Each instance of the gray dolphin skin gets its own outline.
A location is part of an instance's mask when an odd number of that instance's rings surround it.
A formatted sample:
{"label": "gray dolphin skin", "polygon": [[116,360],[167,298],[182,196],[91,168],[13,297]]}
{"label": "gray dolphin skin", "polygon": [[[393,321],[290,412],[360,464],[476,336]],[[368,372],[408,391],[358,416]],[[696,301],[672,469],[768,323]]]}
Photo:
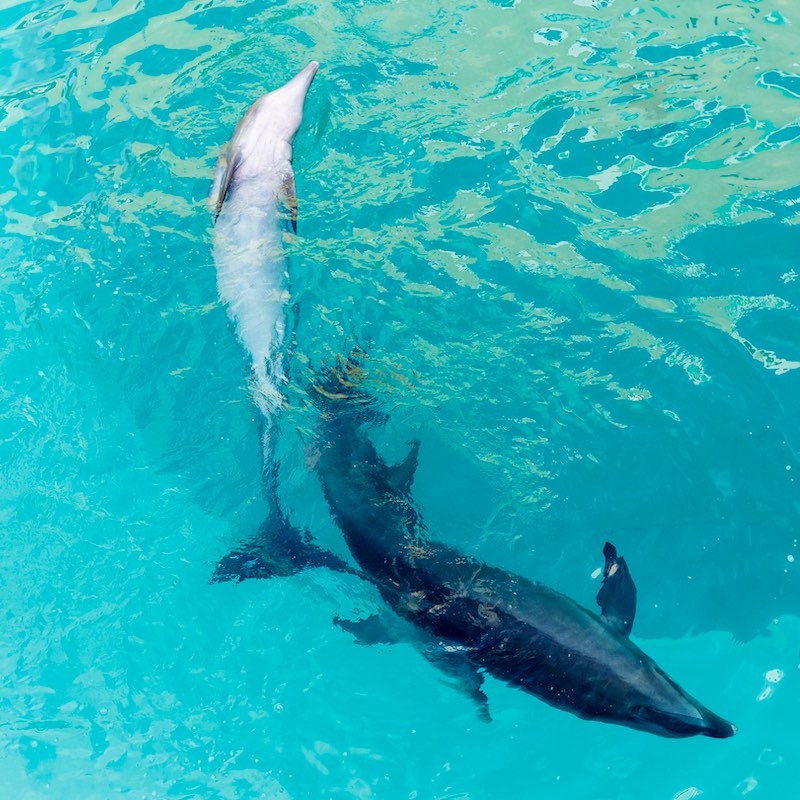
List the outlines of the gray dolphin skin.
{"label": "gray dolphin skin", "polygon": [[[366,433],[366,422],[372,417],[370,401],[357,390],[357,366],[350,362],[340,379],[324,378],[316,390],[316,403],[321,410],[317,470],[326,499],[356,562],[395,614],[415,629],[422,652],[434,663],[459,680],[463,689],[479,703],[484,717],[489,717],[482,685],[484,671],[582,718],[619,724],[667,737],[709,736],[722,739],[734,735],[736,728],[687,694],[628,638],[635,614],[636,591],[624,559],[607,542],[603,585],[597,599],[603,614],[599,616],[556,591],[512,573],[477,562],[451,548],[427,540],[423,523],[409,493],[417,462],[418,444],[413,444],[406,460],[392,468],[382,461]],[[338,623],[365,643],[393,641],[398,635],[398,625],[375,616],[362,621]]]}
{"label": "gray dolphin skin", "polygon": [[239,122],[218,163],[210,200],[214,216],[213,251],[219,294],[252,361],[251,391],[262,418],[265,495],[270,508],[265,522],[255,539],[227,556],[217,567],[213,581],[291,573],[298,566],[326,565],[341,569],[345,568],[337,558],[320,550],[303,534],[288,523],[278,501],[277,424],[284,401],[289,273],[282,241],[288,221],[296,232],[297,202],[292,161],[292,143],[301,123],[305,99],[319,66],[317,61],[312,61],[285,85],[257,99]]}

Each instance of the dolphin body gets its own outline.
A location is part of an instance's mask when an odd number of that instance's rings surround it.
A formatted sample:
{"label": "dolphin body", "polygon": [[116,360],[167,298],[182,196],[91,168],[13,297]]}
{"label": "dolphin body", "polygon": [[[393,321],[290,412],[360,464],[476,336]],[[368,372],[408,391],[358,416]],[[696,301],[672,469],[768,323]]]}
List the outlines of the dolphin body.
{"label": "dolphin body", "polygon": [[[603,611],[600,617],[560,593],[518,575],[476,561],[447,546],[427,541],[423,522],[409,494],[417,463],[418,442],[403,462],[391,468],[382,461],[365,431],[365,421],[376,416],[368,400],[355,386],[352,363],[344,379],[329,379],[316,388],[321,412],[317,470],[327,502],[364,577],[375,585],[385,602],[407,627],[413,626],[422,653],[451,676],[478,702],[483,717],[488,719],[488,708],[482,685],[484,671],[580,717],[623,725],[667,737],[709,736],[722,739],[734,735],[735,727],[694,700],[628,638],[635,614],[636,590],[624,559],[607,542],[603,584],[596,600]],[[336,621],[365,644],[395,641],[403,626],[375,615],[362,621]]]}
{"label": "dolphin body", "polygon": [[252,394],[261,413],[265,490],[269,508],[266,521],[254,539],[225,557],[218,565],[212,581],[289,574],[299,566],[325,566],[347,569],[338,558],[319,549],[306,533],[301,533],[288,522],[278,503],[277,423],[284,403],[282,387],[286,380],[287,315],[289,298],[289,271],[282,241],[287,219],[296,233],[297,200],[292,162],[292,142],[302,120],[304,101],[320,64],[314,60],[284,85],[254,101],[240,121],[219,160],[210,199],[214,219],[213,250],[219,294],[252,361]]}
{"label": "dolphin body", "polygon": [[292,226],[296,232],[297,201],[292,160],[292,142],[301,123],[305,98],[319,65],[313,60],[289,82],[255,101],[240,121],[218,164],[210,200],[215,216],[213,251],[220,297],[227,306],[239,338],[252,359],[254,399],[268,422],[279,412],[283,401],[280,385],[285,379],[284,366],[289,290],[288,266],[283,247],[282,205],[289,209]]}

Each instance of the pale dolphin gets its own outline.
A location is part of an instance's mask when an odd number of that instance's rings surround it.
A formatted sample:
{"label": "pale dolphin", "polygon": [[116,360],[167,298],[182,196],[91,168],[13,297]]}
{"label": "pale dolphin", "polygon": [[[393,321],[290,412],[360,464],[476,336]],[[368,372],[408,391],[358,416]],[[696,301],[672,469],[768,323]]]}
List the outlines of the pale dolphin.
{"label": "pale dolphin", "polygon": [[338,559],[320,550],[287,521],[278,501],[278,466],[276,456],[277,422],[284,403],[289,273],[283,242],[287,218],[296,232],[297,202],[292,161],[292,142],[302,120],[305,98],[320,65],[313,60],[286,84],[256,100],[240,121],[220,159],[210,199],[215,220],[213,246],[219,294],[252,361],[252,393],[262,417],[265,490],[270,510],[257,537],[224,558],[215,570],[214,580],[284,574],[303,566],[319,564],[343,568]]}
{"label": "pale dolphin", "polygon": [[236,326],[237,335],[252,359],[254,399],[264,415],[268,428],[283,402],[281,387],[283,381],[289,288],[288,266],[283,245],[284,229],[282,207],[286,208],[296,231],[297,202],[292,164],[292,142],[301,123],[305,98],[319,65],[312,61],[286,84],[256,100],[240,121],[219,162],[211,196],[215,220],[213,251],[217,273],[219,294]]}

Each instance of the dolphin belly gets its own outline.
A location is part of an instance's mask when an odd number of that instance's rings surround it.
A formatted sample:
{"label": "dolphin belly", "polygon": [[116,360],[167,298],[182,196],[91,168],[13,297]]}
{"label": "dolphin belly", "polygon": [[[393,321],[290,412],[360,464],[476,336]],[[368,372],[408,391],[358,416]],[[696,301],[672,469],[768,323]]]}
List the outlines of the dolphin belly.
{"label": "dolphin belly", "polygon": [[234,324],[237,336],[250,356],[253,374],[253,398],[267,419],[279,412],[282,394],[281,384],[284,378],[285,341],[287,325],[287,309],[290,296],[288,265],[283,248],[277,201],[269,196],[273,190],[268,180],[264,186],[234,185],[216,223],[213,250],[219,296],[225,305]]}

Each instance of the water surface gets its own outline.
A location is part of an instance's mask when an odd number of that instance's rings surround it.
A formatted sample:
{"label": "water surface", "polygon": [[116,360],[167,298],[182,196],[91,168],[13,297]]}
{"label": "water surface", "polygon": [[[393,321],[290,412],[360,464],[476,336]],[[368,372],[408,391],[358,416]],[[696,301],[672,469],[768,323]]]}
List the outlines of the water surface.
{"label": "water surface", "polygon": [[[800,365],[799,297],[800,19],[789,0],[740,0],[716,6],[627,0],[419,2],[7,1],[0,10],[0,202],[0,464],[0,681],[0,796],[12,798],[471,798],[518,797],[683,800],[696,796],[786,798],[798,783],[800,585],[797,544]],[[359,343],[369,350],[368,386],[391,417],[376,437],[387,460],[401,459],[413,437],[423,441],[414,492],[431,534],[474,556],[548,583],[592,608],[605,538],[625,554],[639,588],[636,640],[690,691],[740,727],[735,739],[672,741],[577,719],[490,679],[491,726],[409,646],[362,648],[330,623],[333,615],[360,615],[381,607],[376,592],[350,578],[318,572],[280,581],[213,586],[206,583],[217,559],[256,529],[262,517],[258,420],[247,390],[248,362],[217,299],[205,200],[216,155],[249,101],[288,78],[312,57],[322,62],[295,147],[300,235],[288,240],[297,322],[282,492],[285,508],[331,550],[345,550],[304,453],[313,438],[314,412],[305,399],[309,373]]]}

